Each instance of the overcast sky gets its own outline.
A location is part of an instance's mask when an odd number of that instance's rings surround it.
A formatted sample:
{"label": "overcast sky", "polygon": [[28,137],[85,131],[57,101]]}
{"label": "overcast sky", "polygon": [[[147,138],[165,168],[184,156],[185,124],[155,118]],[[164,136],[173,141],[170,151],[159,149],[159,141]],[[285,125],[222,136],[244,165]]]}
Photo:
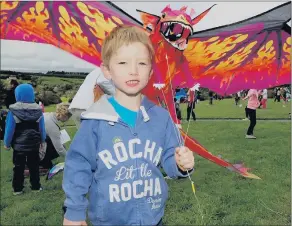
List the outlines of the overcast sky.
{"label": "overcast sky", "polygon": [[[1,69],[4,70],[10,69],[12,70],[31,71],[63,70],[68,71],[79,71],[90,72],[95,66],[80,59],[68,53],[53,46],[49,45],[16,41],[1,40]],[[178,9],[184,6],[189,6],[187,13],[193,7],[197,15],[199,14],[214,4],[217,4],[209,13],[206,17],[201,20],[195,27],[194,30],[198,31],[239,21],[254,16],[284,3],[282,2],[204,2],[206,3],[198,2],[170,2],[171,9]],[[152,14],[160,15],[161,10],[169,3],[165,2],[153,2],[149,3],[143,2],[113,2],[118,6],[131,15],[139,20],[140,20],[140,15],[136,12],[136,8]],[[291,27],[291,20],[289,24]]]}

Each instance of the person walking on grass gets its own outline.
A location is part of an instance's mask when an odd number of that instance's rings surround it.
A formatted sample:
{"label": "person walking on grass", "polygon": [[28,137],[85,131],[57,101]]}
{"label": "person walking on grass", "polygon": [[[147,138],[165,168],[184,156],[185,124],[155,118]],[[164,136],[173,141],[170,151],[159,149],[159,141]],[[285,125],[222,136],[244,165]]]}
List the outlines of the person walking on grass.
{"label": "person walking on grass", "polygon": [[264,89],[262,93],[262,97],[261,104],[263,107],[263,109],[266,109],[267,105],[267,101],[268,97],[267,89]]}
{"label": "person walking on grass", "polygon": [[[241,120],[245,121],[248,121],[249,119],[249,114],[248,113],[247,106],[246,104],[245,111],[245,118]],[[243,99],[245,99],[247,95],[249,90],[244,90],[244,94],[243,97],[244,95]]]}
{"label": "person walking on grass", "polygon": [[248,92],[247,96],[242,99],[243,100],[249,99],[248,100],[248,102],[246,110],[250,120],[250,124],[245,137],[248,139],[256,139],[256,138],[253,133],[254,132],[254,128],[256,124],[256,109],[259,107],[260,103],[258,98],[261,91],[257,91],[256,89],[250,89]]}
{"label": "person walking on grass", "polygon": [[281,95],[281,91],[279,87],[277,87],[275,93],[275,97],[274,102],[277,102],[275,101],[280,102]]}
{"label": "person walking on grass", "polygon": [[209,90],[209,105],[213,105],[214,93],[213,91]]}
{"label": "person walking on grass", "polygon": [[287,101],[287,93],[286,89],[282,87],[280,90],[281,91],[281,95],[280,99],[284,100],[283,101],[283,107],[286,107]]}
{"label": "person walking on grass", "polygon": [[180,106],[180,101],[175,98],[174,99],[175,107],[177,119],[180,120],[182,120],[182,118]]}
{"label": "person walking on grass", "polygon": [[235,96],[235,104],[236,106],[239,105],[240,99],[241,96],[240,91],[236,93]]}
{"label": "person walking on grass", "polygon": [[[101,68],[105,76],[113,81],[116,90],[114,96],[104,95],[85,112],[81,114],[82,120],[80,128],[77,132],[68,152],[67,152],[64,170],[63,187],[66,197],[64,205],[65,215],[62,225],[87,225],[86,220],[88,207],[88,216],[92,225],[162,225],[162,219],[168,195],[168,187],[163,175],[160,170],[161,166],[170,178],[186,177],[194,171],[194,155],[187,147],[180,146],[177,136],[180,136],[177,129],[167,111],[151,102],[147,97],[142,95],[141,91],[145,88],[153,72],[152,65],[154,54],[154,49],[148,35],[141,29],[134,26],[123,25],[113,29],[103,42],[102,51],[102,61]],[[89,192],[89,200],[86,199]]]}
{"label": "person walking on grass", "polygon": [[25,165],[27,164],[30,174],[31,189],[34,191],[38,191],[42,190],[40,182],[39,171],[39,148],[45,141],[46,136],[43,113],[41,108],[35,101],[34,88],[28,84],[23,84],[18,86],[15,90],[16,103],[9,106],[9,111],[6,120],[6,126],[4,138],[4,148],[8,150],[12,147],[13,149],[13,164],[14,164],[12,185],[14,190],[14,195],[19,195],[23,193],[24,183],[24,175]]}
{"label": "person walking on grass", "polygon": [[194,111],[195,107],[195,91],[194,91],[190,89],[189,89],[187,94],[188,98],[187,114],[187,121],[191,120],[190,119],[191,114],[193,119],[195,122],[196,120],[196,116]]}

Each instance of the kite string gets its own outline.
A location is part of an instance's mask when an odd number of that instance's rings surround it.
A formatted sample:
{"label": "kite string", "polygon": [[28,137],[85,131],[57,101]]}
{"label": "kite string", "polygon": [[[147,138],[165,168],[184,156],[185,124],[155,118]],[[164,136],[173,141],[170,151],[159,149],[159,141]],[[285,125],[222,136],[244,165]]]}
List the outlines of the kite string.
{"label": "kite string", "polygon": [[[187,174],[189,179],[190,180],[193,193],[197,201],[199,210],[201,215],[201,220],[202,220],[201,224],[203,225],[203,221],[204,217],[199,200],[196,195],[195,183],[194,182],[191,178],[189,172],[189,170],[187,170]],[[172,124],[177,135],[177,139],[181,147],[183,146],[186,140],[188,131],[190,125],[190,121],[189,119],[188,126],[185,136],[184,142],[180,139],[179,130],[172,122]],[[170,72],[168,60],[168,56],[166,53],[166,59],[168,72],[168,76],[170,79],[170,86],[172,98],[173,104],[175,109],[174,97],[173,93],[173,89],[171,80],[170,76]],[[168,109],[168,112],[170,116],[171,117],[165,96],[163,90],[162,91],[162,95],[163,93],[164,100]],[[191,106],[192,108],[193,106],[193,101]]]}

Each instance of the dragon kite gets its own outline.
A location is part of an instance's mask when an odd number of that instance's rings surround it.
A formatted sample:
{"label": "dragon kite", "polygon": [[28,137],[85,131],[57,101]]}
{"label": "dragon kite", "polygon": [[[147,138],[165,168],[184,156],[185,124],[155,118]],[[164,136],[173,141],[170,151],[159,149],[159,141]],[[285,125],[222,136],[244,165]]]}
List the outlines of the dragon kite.
{"label": "dragon kite", "polygon": [[[194,10],[187,14],[187,6],[177,10],[172,10],[169,5],[163,9],[160,16],[137,10],[141,15],[142,23],[131,16],[110,2],[82,1],[14,1],[1,1],[0,21],[1,25],[1,39],[16,40],[49,44],[53,45],[97,66],[101,64],[101,49],[102,41],[113,28],[122,24],[126,24],[140,27],[148,32],[155,49],[155,56],[154,73],[144,93],[156,103],[161,105],[163,101],[175,123],[178,124],[173,103],[173,87],[194,87],[197,83],[222,95],[232,94],[240,90],[252,88],[261,89],[291,83],[291,27],[286,24],[291,18],[291,2],[285,3],[259,15],[239,22],[194,33],[193,27],[206,16],[213,6],[196,16]],[[209,160],[249,178],[259,178],[250,172],[242,164],[232,164],[210,153],[194,139],[189,136],[180,128],[182,136],[185,140],[185,145],[196,153]]]}

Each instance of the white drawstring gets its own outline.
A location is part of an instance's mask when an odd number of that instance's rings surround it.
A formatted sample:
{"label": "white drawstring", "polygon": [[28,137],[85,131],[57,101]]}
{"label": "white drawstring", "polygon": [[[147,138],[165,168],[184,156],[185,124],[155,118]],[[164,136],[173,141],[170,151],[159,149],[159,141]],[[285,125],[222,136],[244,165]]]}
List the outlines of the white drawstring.
{"label": "white drawstring", "polygon": [[150,120],[149,116],[146,111],[144,106],[140,106],[140,109],[142,113],[144,122],[146,122]]}

